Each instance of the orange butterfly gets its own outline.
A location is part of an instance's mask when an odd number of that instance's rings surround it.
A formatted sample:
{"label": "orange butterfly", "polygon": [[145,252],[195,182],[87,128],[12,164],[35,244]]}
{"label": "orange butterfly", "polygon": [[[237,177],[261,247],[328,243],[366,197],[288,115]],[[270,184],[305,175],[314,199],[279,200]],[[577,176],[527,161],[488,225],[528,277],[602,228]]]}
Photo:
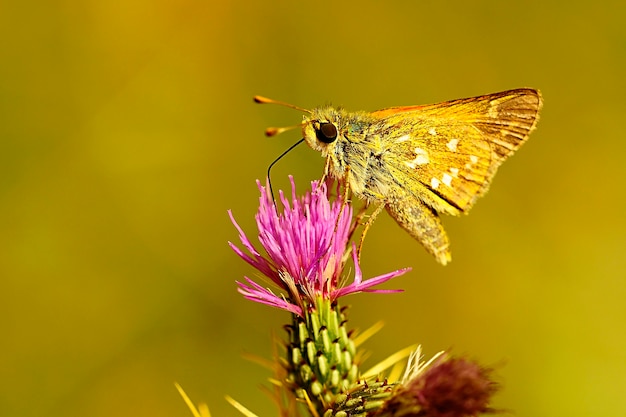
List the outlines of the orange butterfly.
{"label": "orange butterfly", "polygon": [[[532,89],[516,89],[498,93],[428,105],[389,108],[370,113],[364,112],[350,112],[329,106],[309,110],[257,96],[256,102],[281,104],[307,113],[301,125],[304,139],[310,147],[320,152],[326,160],[325,174],[338,179],[359,197],[378,205],[369,222],[385,207],[398,224],[422,244],[443,265],[451,260],[448,238],[439,219],[439,213],[455,215],[468,212],[478,198],[486,193],[498,167],[524,143],[536,126],[542,103],[540,91]],[[279,133],[288,128],[268,129],[268,134]]]}

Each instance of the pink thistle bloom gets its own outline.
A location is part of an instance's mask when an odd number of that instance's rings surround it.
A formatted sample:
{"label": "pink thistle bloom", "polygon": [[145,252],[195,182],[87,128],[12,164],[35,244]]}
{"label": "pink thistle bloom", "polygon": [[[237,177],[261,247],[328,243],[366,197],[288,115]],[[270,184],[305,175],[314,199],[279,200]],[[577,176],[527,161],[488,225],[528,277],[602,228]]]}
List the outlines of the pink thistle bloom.
{"label": "pink thistle bloom", "polygon": [[237,282],[239,291],[247,299],[287,310],[302,316],[304,304],[313,304],[318,296],[334,301],[341,296],[361,292],[377,292],[382,293],[397,292],[401,290],[382,290],[370,288],[407,272],[408,268],[395,271],[364,281],[354,248],[352,243],[352,256],[355,268],[355,274],[352,284],[342,286],[346,277],[342,276],[344,269],[344,254],[348,249],[352,218],[352,208],[338,197],[331,203],[328,197],[327,184],[313,181],[310,189],[301,197],[297,197],[294,179],[290,177],[292,188],[291,202],[281,190],[278,194],[284,210],[279,213],[268,187],[256,181],[261,194],[259,209],[256,216],[260,242],[268,256],[263,256],[254,246],[229,211],[229,217],[239,232],[239,238],[247,253],[229,241],[231,248],[242,258],[287,293],[286,297],[277,295],[245,276],[245,282]]}

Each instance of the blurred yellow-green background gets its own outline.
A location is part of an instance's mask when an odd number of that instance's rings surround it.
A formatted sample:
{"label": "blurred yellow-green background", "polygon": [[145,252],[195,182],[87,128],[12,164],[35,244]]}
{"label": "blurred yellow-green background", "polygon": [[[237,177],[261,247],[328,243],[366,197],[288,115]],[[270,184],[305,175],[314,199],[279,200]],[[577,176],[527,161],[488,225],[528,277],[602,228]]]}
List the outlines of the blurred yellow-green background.
{"label": "blurred yellow-green background", "polygon": [[[269,140],[262,135],[265,126],[298,124],[301,114],[290,109],[252,104],[251,96],[261,94],[308,107],[331,102],[356,111],[434,102],[526,86],[542,89],[545,101],[541,122],[527,145],[501,168],[488,196],[479,202],[469,217],[443,219],[452,241],[454,262],[443,269],[385,214],[372,227],[362,256],[365,277],[411,265],[414,271],[387,286],[407,289],[402,295],[352,295],[351,324],[360,330],[383,318],[387,326],[367,344],[370,365],[410,343],[421,342],[427,355],[448,348],[494,366],[504,387],[494,405],[520,416],[626,416],[626,169],[624,123],[626,116],[626,14],[623,2],[379,1],[312,2],[292,1],[205,2],[196,0],[118,1],[3,2],[0,11],[0,416],[190,416],[173,383],[179,381],[195,402],[207,402],[215,416],[239,415],[223,398],[229,394],[263,417],[277,412],[260,388],[270,372],[241,358],[244,352],[270,356],[271,330],[280,334],[288,314],[245,301],[236,293],[235,280],[255,273],[231,252],[226,241],[238,239],[225,211],[231,208],[242,226],[252,235],[258,194],[253,180],[264,177],[268,164],[299,137],[295,131]],[[304,145],[290,154],[273,172],[275,187],[285,187],[288,173],[302,184],[321,175],[324,160]]]}

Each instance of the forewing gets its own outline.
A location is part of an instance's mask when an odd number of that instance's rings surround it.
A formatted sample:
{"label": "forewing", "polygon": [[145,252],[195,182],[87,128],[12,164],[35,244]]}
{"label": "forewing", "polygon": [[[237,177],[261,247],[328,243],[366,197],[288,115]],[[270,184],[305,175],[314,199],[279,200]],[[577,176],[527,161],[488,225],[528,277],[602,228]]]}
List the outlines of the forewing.
{"label": "forewing", "polygon": [[401,182],[402,193],[406,191],[416,196],[438,211],[456,215],[469,210],[479,196],[485,193],[499,165],[525,142],[536,124],[541,103],[541,96],[536,90],[521,89],[431,105],[387,109],[372,113],[373,117],[380,117],[388,133],[385,157],[391,174]]}

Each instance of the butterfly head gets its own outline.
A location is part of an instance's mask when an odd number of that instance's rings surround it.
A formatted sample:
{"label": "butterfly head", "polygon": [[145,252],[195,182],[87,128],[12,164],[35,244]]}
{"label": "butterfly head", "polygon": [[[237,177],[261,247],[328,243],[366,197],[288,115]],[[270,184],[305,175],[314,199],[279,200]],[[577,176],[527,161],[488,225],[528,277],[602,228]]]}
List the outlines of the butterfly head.
{"label": "butterfly head", "polygon": [[336,121],[330,120],[326,117],[315,117],[311,118],[305,118],[302,128],[302,133],[305,140],[311,148],[320,152],[324,155],[328,152],[330,148],[334,147],[340,133],[338,125]]}
{"label": "butterfly head", "polygon": [[273,127],[266,129],[266,136],[274,136],[283,132],[294,128],[301,127],[303,138],[312,149],[322,152],[324,156],[337,140],[340,134],[339,123],[341,119],[341,113],[331,107],[321,108],[310,110],[298,107],[287,103],[274,100],[259,96],[254,96],[254,102],[262,104],[276,104],[295,109],[309,114],[304,117],[303,122],[299,125],[277,128]]}

